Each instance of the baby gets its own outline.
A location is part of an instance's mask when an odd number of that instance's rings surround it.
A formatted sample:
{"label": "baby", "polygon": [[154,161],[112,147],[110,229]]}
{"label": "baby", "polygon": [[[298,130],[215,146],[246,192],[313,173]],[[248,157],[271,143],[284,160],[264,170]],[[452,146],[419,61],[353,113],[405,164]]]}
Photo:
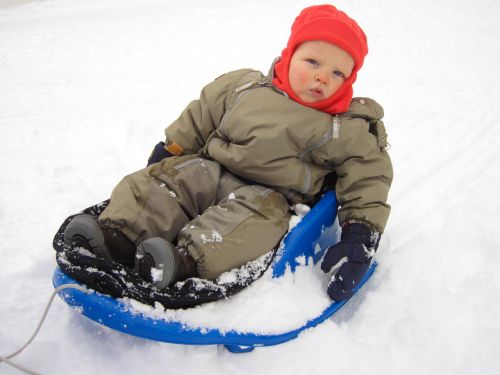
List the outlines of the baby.
{"label": "baby", "polygon": [[125,177],[113,190],[109,204],[97,220],[86,214],[77,215],[66,228],[65,241],[73,246],[85,246],[98,256],[135,268],[139,275],[159,288],[165,288],[177,281],[196,276],[213,280],[223,273],[256,258],[276,247],[288,229],[290,203],[312,204],[326,188],[334,188],[340,205],[338,216],[342,229],[341,241],[328,249],[321,265],[324,272],[329,272],[339,261],[344,261],[328,286],[328,293],[333,300],[348,299],[368,268],[389,216],[388,193],[392,180],[392,165],[388,154],[382,107],[370,98],[353,98],[352,86],[368,52],[366,36],[356,22],[331,4],[304,8],[293,24],[287,45],[266,75],[251,69],[238,70],[223,75],[203,88],[199,99],[193,101],[165,131],[166,139],[154,148],[147,167]]}

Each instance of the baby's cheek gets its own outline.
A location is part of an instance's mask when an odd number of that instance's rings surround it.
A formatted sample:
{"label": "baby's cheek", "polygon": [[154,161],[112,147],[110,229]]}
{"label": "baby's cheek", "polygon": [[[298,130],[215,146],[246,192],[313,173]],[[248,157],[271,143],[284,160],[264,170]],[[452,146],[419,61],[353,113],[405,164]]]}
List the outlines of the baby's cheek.
{"label": "baby's cheek", "polygon": [[300,72],[299,75],[299,82],[302,84],[306,84],[308,80],[308,76],[306,72]]}

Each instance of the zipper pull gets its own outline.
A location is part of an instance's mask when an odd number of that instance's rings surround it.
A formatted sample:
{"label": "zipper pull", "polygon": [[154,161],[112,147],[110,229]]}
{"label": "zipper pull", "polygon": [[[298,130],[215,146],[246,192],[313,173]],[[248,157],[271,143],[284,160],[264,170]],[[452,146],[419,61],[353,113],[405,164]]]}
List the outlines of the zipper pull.
{"label": "zipper pull", "polygon": [[332,127],[332,137],[333,139],[337,139],[339,138],[340,128],[340,122],[338,116],[334,116],[333,118]]}

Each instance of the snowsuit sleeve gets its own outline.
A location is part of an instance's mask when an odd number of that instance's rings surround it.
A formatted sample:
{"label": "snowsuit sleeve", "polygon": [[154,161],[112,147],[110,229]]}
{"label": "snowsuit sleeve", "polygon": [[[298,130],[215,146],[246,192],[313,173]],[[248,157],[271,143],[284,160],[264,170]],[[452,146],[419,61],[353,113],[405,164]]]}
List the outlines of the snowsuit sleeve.
{"label": "snowsuit sleeve", "polygon": [[165,129],[166,143],[174,142],[182,148],[184,154],[196,154],[204,147],[207,140],[211,133],[218,127],[228,105],[230,96],[242,77],[252,70],[244,69],[224,74],[203,88],[199,99],[193,101],[186,107],[177,120],[176,120]]}
{"label": "snowsuit sleeve", "polygon": [[340,207],[338,215],[340,224],[352,222],[361,222],[367,224],[371,229],[381,233],[384,231],[390,212],[390,207],[387,203],[388,194],[393,178],[392,164],[388,153],[385,129],[382,120],[383,110],[377,103],[367,98],[363,98],[362,102],[366,108],[361,109],[362,113],[357,112],[360,103],[351,106],[351,112],[340,118],[337,137],[333,137],[331,141],[315,155],[317,159],[322,158],[330,164],[337,176],[337,180],[335,188]]}

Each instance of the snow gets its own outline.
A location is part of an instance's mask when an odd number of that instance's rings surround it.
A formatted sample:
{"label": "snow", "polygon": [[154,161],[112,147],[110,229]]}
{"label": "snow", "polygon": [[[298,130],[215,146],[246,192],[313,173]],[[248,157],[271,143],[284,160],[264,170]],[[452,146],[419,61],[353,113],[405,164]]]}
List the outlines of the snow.
{"label": "snow", "polygon": [[163,278],[163,268],[151,268],[151,280],[154,282],[161,282]]}
{"label": "snow", "polygon": [[[376,258],[380,266],[365,288],[331,319],[284,345],[258,349],[246,355],[234,355],[219,347],[193,347],[153,342],[125,335],[88,321],[57,298],[35,342],[13,361],[44,374],[59,374],[192,372],[198,374],[234,373],[299,374],[347,373],[352,374],[499,374],[498,344],[500,340],[500,236],[496,233],[500,223],[499,106],[500,88],[499,47],[500,4],[495,1],[391,1],[342,1],[334,3],[358,20],[369,36],[370,52],[355,87],[355,95],[373,97],[384,106],[395,175],[390,201],[393,210]],[[55,265],[51,239],[65,217],[106,198],[121,177],[144,166],[153,146],[163,138],[163,130],[207,82],[229,70],[251,66],[265,72],[286,43],[291,22],[300,9],[314,2],[299,0],[212,1],[108,0],[50,0],[26,1],[0,0],[0,245],[0,355],[10,354],[22,345],[33,332],[52,291],[51,278]],[[274,299],[256,303],[253,289],[236,297],[222,322],[214,321],[208,312],[203,318],[207,324],[249,324],[247,317],[255,315],[277,325],[302,319],[316,308],[317,298],[301,300],[300,293],[324,288],[324,279],[310,266],[303,267],[292,283],[285,277]],[[295,299],[297,304],[286,314],[265,313]],[[18,370],[0,362],[1,374],[19,374]]]}
{"label": "snow", "polygon": [[[310,320],[320,315],[331,303],[327,295],[314,292],[325,289],[329,278],[320,272],[319,267],[310,263],[298,268],[295,274],[287,273],[283,278],[273,279],[271,273],[267,273],[259,280],[241,292],[235,295],[229,300],[223,300],[189,309],[183,310],[166,309],[159,303],[154,307],[129,299],[121,299],[124,303],[130,307],[132,313],[140,313],[152,319],[179,322],[188,328],[218,329],[223,333],[230,331],[234,331],[242,333],[281,334],[298,328],[306,324]],[[230,281],[231,272],[221,275]],[[251,310],[251,314],[240,312]],[[290,311],[297,312],[290,315]],[[269,314],[273,314],[271,320]]]}
{"label": "snow", "polygon": [[212,231],[209,236],[205,235],[206,234],[201,234],[200,237],[203,243],[213,243],[217,242],[219,243],[223,241],[221,234],[216,230],[212,230]]}

